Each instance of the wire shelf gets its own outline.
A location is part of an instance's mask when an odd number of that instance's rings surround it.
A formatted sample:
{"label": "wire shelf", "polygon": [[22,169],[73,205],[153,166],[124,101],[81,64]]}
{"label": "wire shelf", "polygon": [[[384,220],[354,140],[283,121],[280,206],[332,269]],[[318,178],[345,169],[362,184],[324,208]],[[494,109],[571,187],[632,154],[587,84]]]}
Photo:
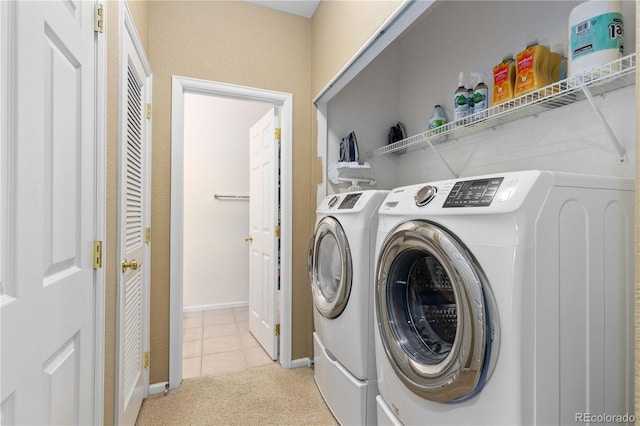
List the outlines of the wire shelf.
{"label": "wire shelf", "polygon": [[443,139],[458,138],[484,129],[491,128],[537,114],[585,100],[590,96],[600,96],[635,84],[636,53],[634,53],[599,67],[589,70],[523,95],[501,104],[493,106],[484,111],[473,114],[462,119],[448,123],[433,130],[421,133],[377,149],[371,152],[371,156],[378,156],[422,146],[426,143],[433,148],[439,144],[446,143]]}

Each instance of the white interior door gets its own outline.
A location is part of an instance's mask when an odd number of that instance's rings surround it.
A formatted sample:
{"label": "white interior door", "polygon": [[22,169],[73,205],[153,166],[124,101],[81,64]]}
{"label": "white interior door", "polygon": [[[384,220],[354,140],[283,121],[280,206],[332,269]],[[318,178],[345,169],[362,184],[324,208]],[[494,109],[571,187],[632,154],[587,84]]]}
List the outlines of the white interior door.
{"label": "white interior door", "polygon": [[94,3],[79,1],[55,2],[29,2],[17,1],[2,5],[2,58],[2,134],[2,233],[1,356],[0,415],[3,424],[93,424],[95,364],[95,297],[96,273],[93,268],[92,251],[97,226],[96,191],[96,36],[94,32]]}
{"label": "white interior door", "polygon": [[249,325],[250,331],[274,361],[278,358],[278,334],[276,326],[278,322],[278,298],[279,238],[279,139],[276,135],[276,128],[279,132],[278,110],[274,107],[250,129],[250,271],[249,308],[250,314]]}
{"label": "white interior door", "polygon": [[143,51],[135,43],[135,30],[126,6],[122,4],[125,20],[121,61],[122,69],[121,89],[122,93],[120,149],[119,218],[119,250],[121,262],[119,271],[118,294],[118,331],[117,393],[118,409],[116,422],[121,425],[134,425],[143,400],[148,395],[148,366],[149,280],[150,272],[149,261],[150,241],[146,231],[149,227],[150,137],[150,119],[147,115],[146,106],[151,100],[150,70]]}

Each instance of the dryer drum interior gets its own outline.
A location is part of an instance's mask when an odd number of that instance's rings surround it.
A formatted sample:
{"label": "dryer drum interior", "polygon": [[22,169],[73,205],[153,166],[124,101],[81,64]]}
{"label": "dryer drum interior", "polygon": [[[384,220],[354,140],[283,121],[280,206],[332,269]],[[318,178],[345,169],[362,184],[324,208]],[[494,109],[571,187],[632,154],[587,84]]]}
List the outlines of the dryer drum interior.
{"label": "dryer drum interior", "polygon": [[317,225],[310,251],[310,276],[314,303],[319,312],[325,317],[334,318],[340,315],[346,307],[351,290],[352,278],[352,260],[347,238],[343,229],[339,222],[332,217],[326,217]]}
{"label": "dryer drum interior", "polygon": [[417,220],[403,223],[389,235],[383,245],[378,261],[376,296],[376,309],[381,339],[387,356],[397,375],[410,390],[425,399],[442,402],[465,399],[479,392],[493,369],[498,348],[497,333],[498,315],[491,290],[481,269],[469,251],[448,231],[430,222]]}

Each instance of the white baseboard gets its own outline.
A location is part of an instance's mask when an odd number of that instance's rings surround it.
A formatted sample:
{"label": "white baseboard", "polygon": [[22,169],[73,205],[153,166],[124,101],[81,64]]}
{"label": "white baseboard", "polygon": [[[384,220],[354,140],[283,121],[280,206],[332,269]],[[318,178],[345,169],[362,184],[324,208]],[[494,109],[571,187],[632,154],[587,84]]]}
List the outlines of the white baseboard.
{"label": "white baseboard", "polygon": [[249,301],[242,301],[240,302],[235,302],[219,304],[200,305],[194,306],[183,307],[183,312],[194,312],[212,310],[226,309],[230,308],[239,307],[244,307],[249,306]]}
{"label": "white baseboard", "polygon": [[157,383],[149,385],[149,394],[151,395],[165,392],[166,389],[169,382],[160,382],[162,383]]}
{"label": "white baseboard", "polygon": [[304,358],[300,359],[292,360],[291,364],[291,368],[297,368],[306,367],[310,368],[312,364],[311,363],[311,359],[309,358]]}

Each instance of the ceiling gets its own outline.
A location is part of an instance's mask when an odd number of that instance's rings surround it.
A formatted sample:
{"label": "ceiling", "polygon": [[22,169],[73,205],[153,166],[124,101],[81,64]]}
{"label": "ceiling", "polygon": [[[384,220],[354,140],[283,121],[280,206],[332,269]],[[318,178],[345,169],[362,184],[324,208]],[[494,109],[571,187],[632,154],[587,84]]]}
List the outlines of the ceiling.
{"label": "ceiling", "polygon": [[289,13],[308,18],[312,17],[318,5],[319,0],[244,0],[246,1],[255,4]]}

